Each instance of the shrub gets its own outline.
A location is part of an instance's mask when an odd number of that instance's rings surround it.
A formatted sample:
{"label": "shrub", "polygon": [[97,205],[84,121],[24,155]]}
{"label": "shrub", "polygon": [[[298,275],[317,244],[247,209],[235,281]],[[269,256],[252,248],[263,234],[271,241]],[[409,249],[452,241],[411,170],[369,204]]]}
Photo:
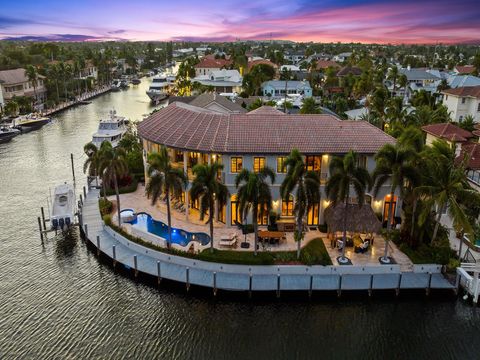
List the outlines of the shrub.
{"label": "shrub", "polygon": [[325,223],[323,224],[322,224],[318,226],[318,230],[323,233],[327,233],[328,231],[328,227],[326,223]]}
{"label": "shrub", "polygon": [[[133,178],[130,185],[122,187],[119,187],[119,194],[122,194],[134,192],[136,191],[138,186],[138,182],[136,178]],[[106,193],[107,196],[115,195],[115,189],[113,188],[107,188]],[[103,188],[100,193],[101,196],[103,196]]]}
{"label": "shrub", "polygon": [[111,213],[113,208],[113,203],[107,199],[103,198],[100,198],[99,200],[99,204],[100,212],[102,216],[107,215]]}

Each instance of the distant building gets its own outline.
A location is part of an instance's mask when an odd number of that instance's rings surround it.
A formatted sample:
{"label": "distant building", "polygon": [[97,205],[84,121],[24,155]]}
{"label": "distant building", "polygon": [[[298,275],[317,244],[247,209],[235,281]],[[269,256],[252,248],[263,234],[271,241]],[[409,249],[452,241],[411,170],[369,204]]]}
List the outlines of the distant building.
{"label": "distant building", "polygon": [[229,67],[233,62],[230,60],[220,58],[216,59],[213,55],[208,55],[201,59],[199,63],[194,66],[195,70],[195,74],[197,77],[203,75],[209,75],[211,72],[216,71]]}
{"label": "distant building", "polygon": [[405,75],[407,79],[408,84],[407,93],[408,98],[416,91],[424,90],[428,92],[432,93],[436,92],[438,84],[441,79],[435,75],[429,72],[424,69],[417,69],[408,67],[399,70],[399,73]]}
{"label": "distant building", "polygon": [[447,78],[447,82],[450,87],[453,88],[463,87],[478,86],[480,85],[480,78],[472,75],[452,75]]}
{"label": "distant building", "polygon": [[263,82],[262,87],[262,95],[270,97],[281,97],[285,96],[285,91],[287,95],[302,95],[305,97],[312,97],[312,89],[308,81],[290,81],[274,80]]}
{"label": "distant building", "polygon": [[257,60],[248,61],[248,71],[250,71],[254,66],[262,64],[270,66],[274,68],[276,72],[278,69],[278,65],[274,63],[267,59],[255,59]]}
{"label": "distant building", "polygon": [[462,66],[458,65],[454,67],[454,72],[457,74],[464,75],[468,75],[474,73],[476,69],[475,66],[471,65],[466,65]]}
{"label": "distant building", "polygon": [[247,110],[238,103],[232,101],[227,98],[216,93],[205,93],[197,96],[183,97],[169,97],[169,104],[176,102],[180,102],[184,103],[201,108],[206,109],[213,112],[223,114],[233,114],[246,113]]}
{"label": "distant building", "polygon": [[345,52],[334,56],[333,59],[334,61],[339,62],[345,62],[352,54],[352,52]]}
{"label": "distant building", "polygon": [[180,49],[177,49],[173,50],[172,55],[174,57],[181,57],[191,55],[194,53],[194,49],[192,48],[184,48]]}
{"label": "distant building", "polygon": [[453,89],[448,89],[443,91],[443,105],[445,105],[450,113],[453,120],[460,122],[468,115],[470,115],[474,117],[475,122],[480,122],[480,86],[472,86],[468,87],[460,87]]}
{"label": "distant building", "polygon": [[230,70],[222,69],[220,70],[214,70],[209,72],[209,74],[196,76],[192,81],[194,82],[198,82],[203,85],[208,86],[212,86],[215,92],[222,93],[240,93],[242,90],[242,84],[243,78],[237,70]]}
{"label": "distant building", "polygon": [[31,97],[35,99],[37,109],[41,109],[46,99],[46,89],[44,83],[45,76],[39,75],[38,76],[36,87],[34,89],[33,83],[29,81],[25,73],[25,69],[21,68],[17,69],[0,71],[0,89],[2,101],[6,103],[16,96],[18,97],[23,96]]}
{"label": "distant building", "polygon": [[337,72],[337,76],[340,77],[344,77],[350,74],[354,76],[359,76],[362,74],[362,70],[358,67],[352,66],[345,66]]}

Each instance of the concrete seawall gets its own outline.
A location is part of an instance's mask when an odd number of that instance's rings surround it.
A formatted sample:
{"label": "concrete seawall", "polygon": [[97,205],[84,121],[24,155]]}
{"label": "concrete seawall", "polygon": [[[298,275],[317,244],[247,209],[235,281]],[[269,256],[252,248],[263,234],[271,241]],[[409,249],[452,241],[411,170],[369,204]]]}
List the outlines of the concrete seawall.
{"label": "concrete seawall", "polygon": [[368,291],[379,290],[394,290],[398,293],[402,289],[423,289],[427,292],[431,289],[456,289],[443,275],[439,265],[415,265],[412,272],[401,272],[399,265],[357,266],[334,266],[270,265],[266,266],[254,265],[234,265],[209,262],[173,255],[150,249],[129,240],[103,224],[98,207],[99,190],[91,190],[87,196],[81,209],[81,231],[87,241],[113,261],[133,269],[135,274],[142,273],[161,279],[167,279],[183,283],[187,286],[196,285],[213,289],[215,294],[217,290],[238,291],[276,291],[277,295],[282,291],[331,291],[354,290]]}

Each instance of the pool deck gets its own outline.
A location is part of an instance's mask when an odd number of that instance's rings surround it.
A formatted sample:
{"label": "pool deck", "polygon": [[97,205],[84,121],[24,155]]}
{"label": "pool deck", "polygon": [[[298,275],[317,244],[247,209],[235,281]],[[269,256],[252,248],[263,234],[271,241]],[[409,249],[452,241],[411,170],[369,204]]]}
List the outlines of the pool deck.
{"label": "pool deck", "polygon": [[318,290],[324,291],[361,290],[366,291],[379,290],[424,289],[456,289],[441,273],[441,267],[437,265],[414,265],[411,271],[402,271],[400,265],[308,266],[301,265],[261,266],[235,265],[207,262],[156,251],[131,242],[104,225],[99,212],[98,202],[99,190],[91,190],[86,197],[82,209],[81,224],[82,232],[87,240],[102,253],[118,264],[122,264],[133,271],[148,274],[159,279],[164,278],[185,283],[187,288],[192,285],[212,288],[215,294],[218,289],[252,291],[276,291],[278,296],[284,290],[307,291],[311,292]]}

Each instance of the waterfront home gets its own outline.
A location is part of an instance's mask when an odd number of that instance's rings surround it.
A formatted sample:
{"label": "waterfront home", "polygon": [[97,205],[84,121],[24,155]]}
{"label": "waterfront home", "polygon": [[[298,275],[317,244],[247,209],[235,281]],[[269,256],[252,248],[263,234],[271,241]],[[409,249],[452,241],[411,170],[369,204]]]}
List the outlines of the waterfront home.
{"label": "waterfront home", "polygon": [[406,68],[399,69],[399,73],[406,76],[408,85],[406,91],[406,95],[410,98],[415,91],[425,90],[426,91],[432,93],[436,92],[438,84],[442,79],[424,69],[420,69],[412,68],[409,66]]}
{"label": "waterfront home", "polygon": [[220,58],[216,59],[213,55],[208,55],[203,58],[194,66],[195,70],[195,76],[197,77],[203,75],[210,75],[212,72],[227,68],[232,64],[232,61]]}
{"label": "waterfront home", "polygon": [[[281,198],[279,189],[287,171],[285,161],[292,149],[297,148],[305,157],[307,169],[317,172],[321,180],[322,200],[309,209],[306,221],[309,226],[316,226],[324,223],[323,211],[331,203],[325,198],[324,188],[329,176],[329,164],[332,156],[345,154],[352,149],[359,153],[359,163],[371,172],[375,166],[374,154],[385,144],[396,142],[393,138],[374,126],[364,121],[343,121],[327,114],[311,115],[287,115],[266,105],[246,114],[221,114],[187,104],[176,102],[154,113],[138,125],[138,133],[142,140],[145,162],[149,153],[159,151],[161,145],[166,146],[174,166],[184,169],[191,184],[193,178],[192,169],[196,164],[217,162],[223,164],[225,169],[218,176],[228,188],[230,194],[226,206],[216,206],[215,219],[229,227],[244,220],[239,217],[238,210],[237,190],[234,185],[237,174],[245,168],[255,172],[267,166],[273,169],[277,177],[271,188],[273,200],[271,206],[282,222],[293,224],[295,199],[291,196],[285,200]],[[380,217],[386,217],[390,201],[394,202],[395,215],[401,210],[401,204],[397,194],[390,200],[390,185],[381,188],[377,196],[367,195],[367,202]],[[187,215],[198,220],[198,202],[192,202],[187,191],[182,196]],[[268,215],[258,220],[261,225],[268,225]],[[357,198],[351,197],[350,202],[355,203]]]}
{"label": "waterfront home", "polygon": [[442,91],[443,97],[443,104],[447,107],[452,119],[460,122],[468,115],[472,116],[475,122],[480,122],[480,85],[476,86],[460,87],[453,89],[449,89]]}
{"label": "waterfront home", "polygon": [[475,66],[471,65],[467,65],[461,66],[462,65],[458,65],[456,66],[455,66],[453,71],[457,74],[464,75],[469,75],[474,73],[476,69]]}
{"label": "waterfront home", "polygon": [[238,103],[230,100],[226,97],[220,95],[216,93],[205,93],[197,96],[181,97],[169,97],[169,103],[173,103],[177,101],[190,104],[190,105],[203,108],[214,112],[222,114],[241,113],[245,113],[247,110]]}
{"label": "waterfront home", "polygon": [[45,77],[41,75],[38,75],[36,86],[27,78],[24,68],[19,68],[17,69],[0,71],[0,92],[2,93],[1,97],[5,103],[9,101],[14,97],[24,96],[34,98],[36,103],[36,108],[41,109],[46,98],[46,88],[44,83]]}
{"label": "waterfront home", "polygon": [[352,54],[352,52],[345,52],[334,56],[333,59],[334,61],[338,62],[342,62],[342,63],[346,61]]}
{"label": "waterfront home", "polygon": [[274,80],[270,80],[272,81],[267,81],[262,84],[262,95],[269,97],[284,97],[286,92],[287,95],[301,95],[305,97],[312,97],[312,89],[308,81],[292,81]]}
{"label": "waterfront home", "polygon": [[220,70],[216,70],[210,71],[209,75],[199,75],[192,79],[192,82],[198,82],[203,85],[213,87],[215,92],[222,93],[240,93],[242,90],[242,83],[243,79],[238,70],[229,70],[224,69]]}

